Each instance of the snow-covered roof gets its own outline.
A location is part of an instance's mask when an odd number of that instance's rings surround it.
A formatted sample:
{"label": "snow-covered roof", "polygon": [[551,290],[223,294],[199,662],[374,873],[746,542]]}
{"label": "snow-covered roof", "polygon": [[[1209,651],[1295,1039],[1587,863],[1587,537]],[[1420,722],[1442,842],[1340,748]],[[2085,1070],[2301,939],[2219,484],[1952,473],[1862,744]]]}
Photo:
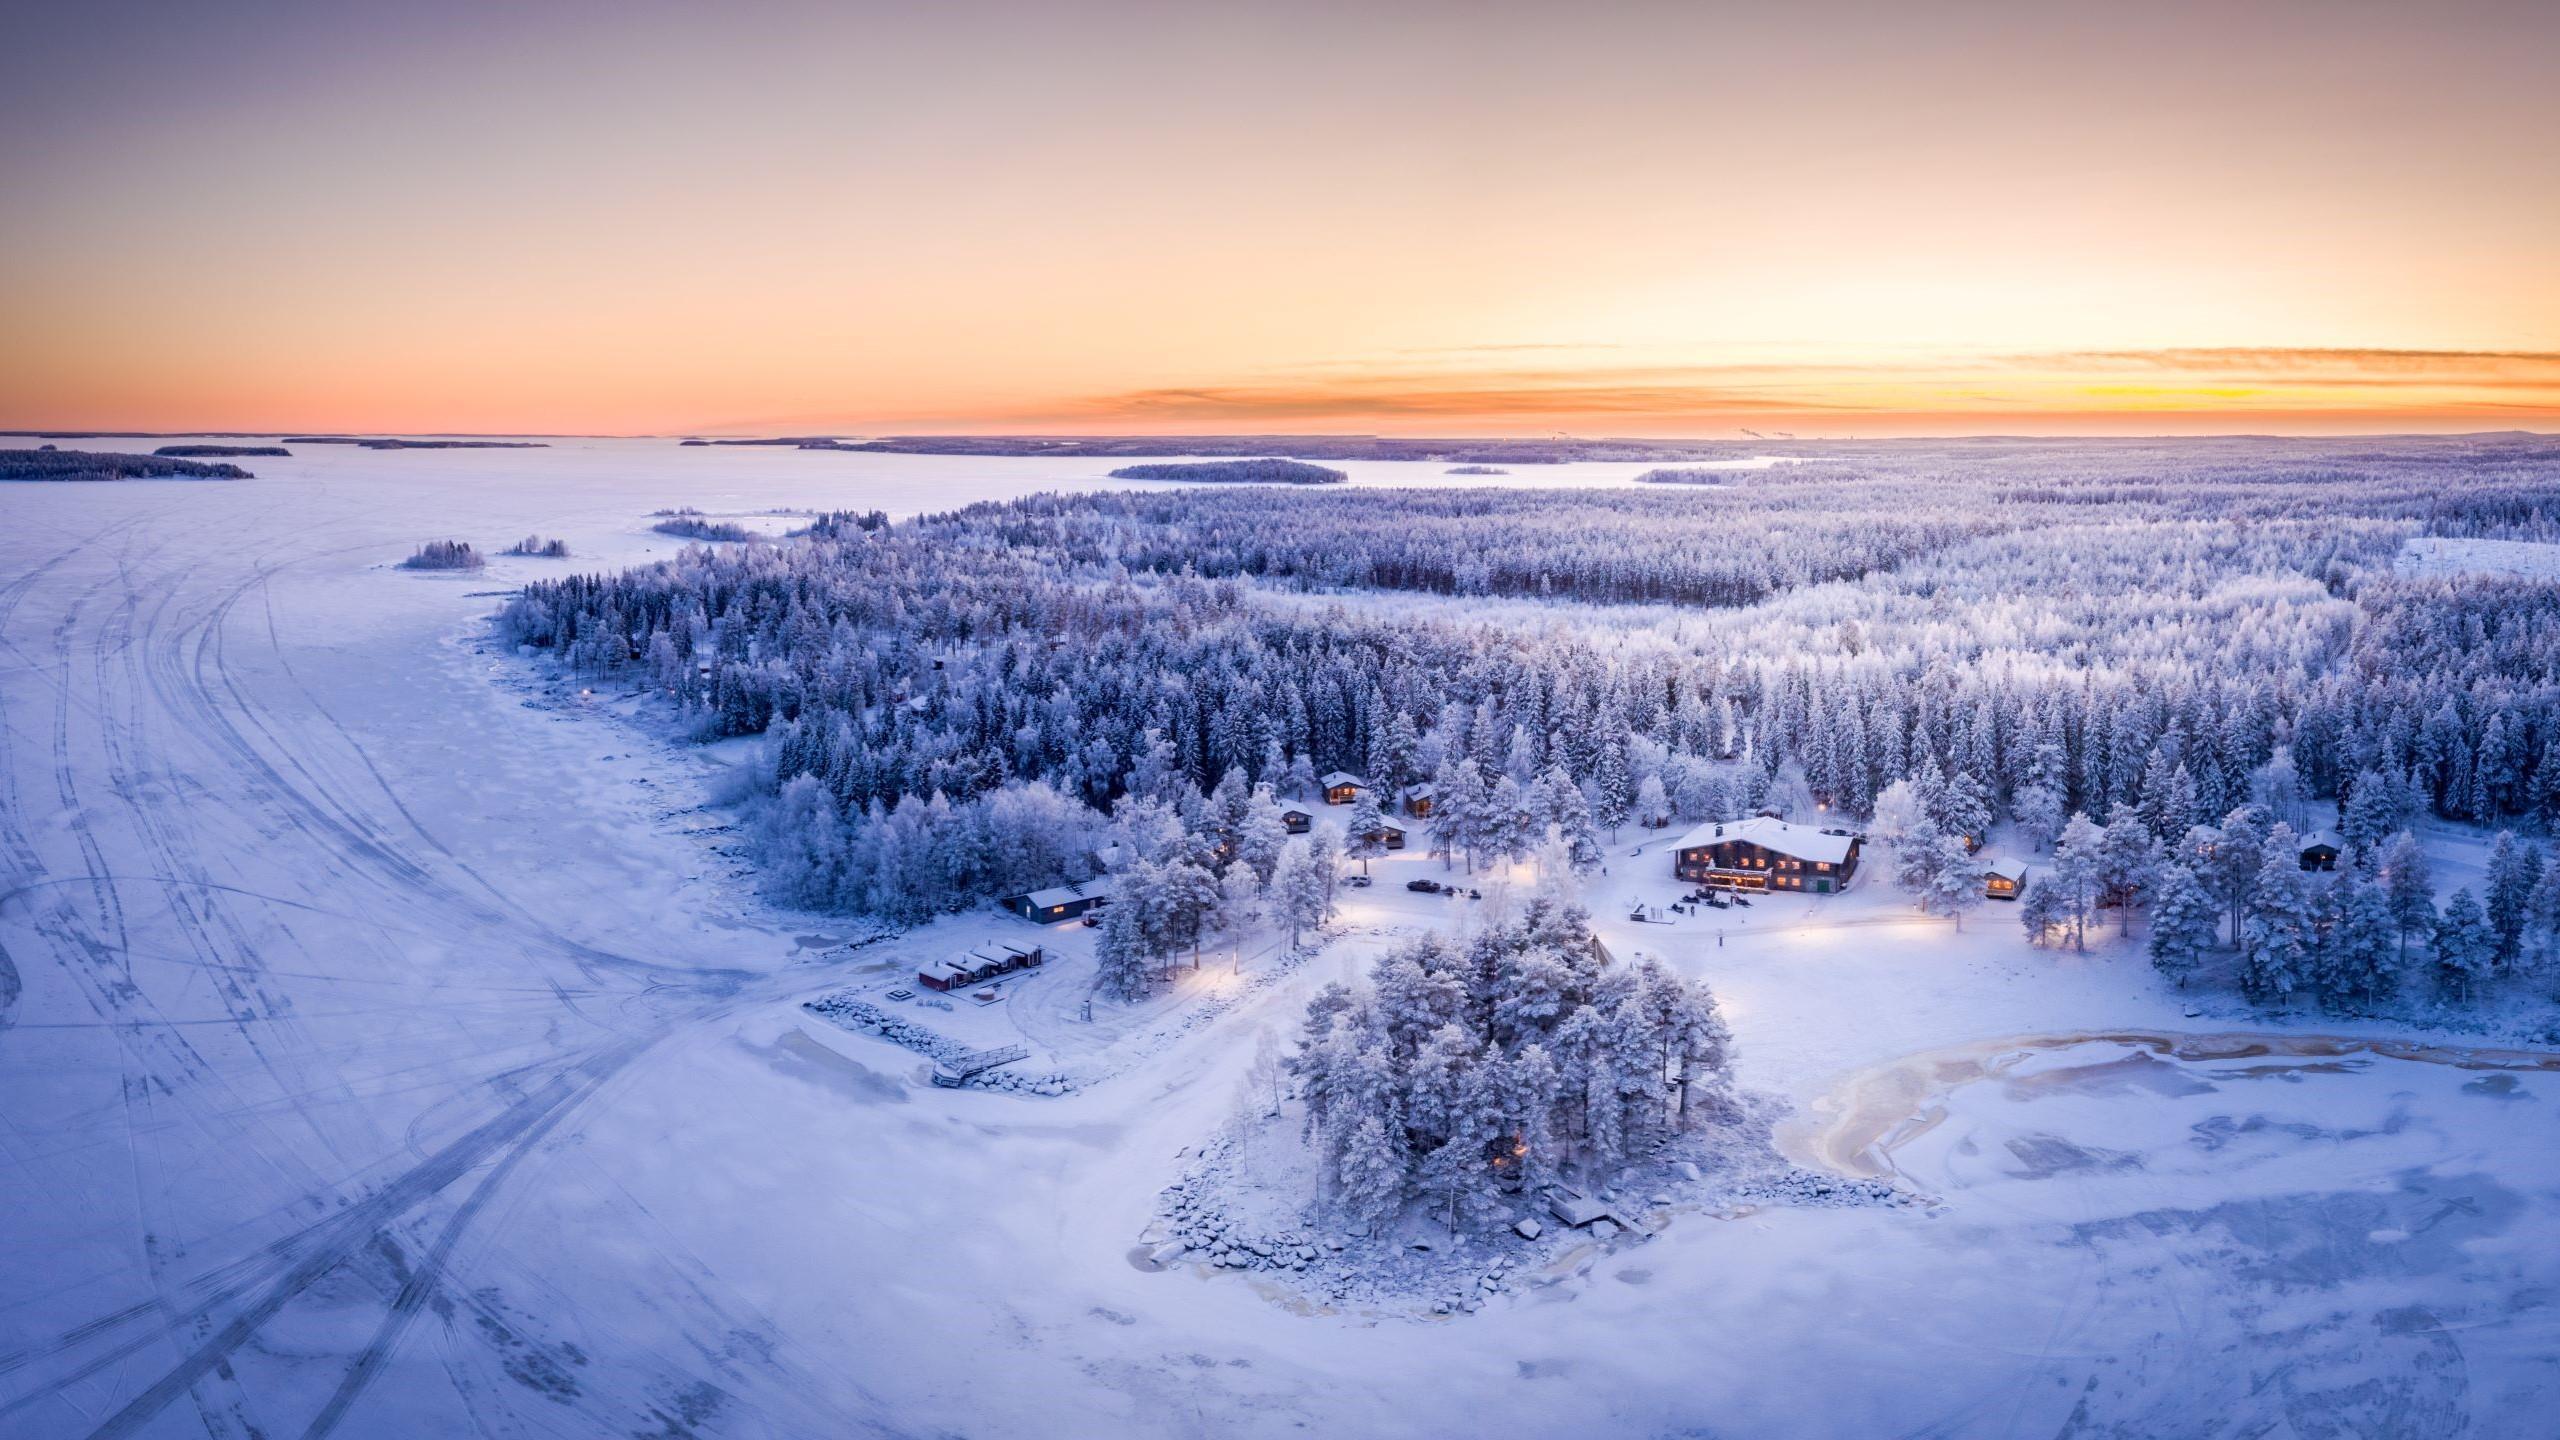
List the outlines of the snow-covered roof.
{"label": "snow-covered roof", "polygon": [[1347,772],[1336,770],[1321,777],[1320,784],[1325,790],[1346,786],[1366,789],[1365,782],[1358,777]]}
{"label": "snow-covered roof", "polygon": [[2316,829],[2298,837],[2300,848],[2306,851],[2318,847],[2324,847],[2335,850],[2345,849],[2343,840],[2336,832],[2326,829]]}
{"label": "snow-covered roof", "polygon": [[1404,793],[1408,800],[1433,798],[1435,792],[1433,786],[1426,783],[1409,786]]}
{"label": "snow-covered roof", "polygon": [[1991,858],[1983,863],[1983,874],[2015,883],[2023,880],[2029,868],[2026,860],[2002,856]]}
{"label": "snow-covered roof", "polygon": [[1709,822],[1692,829],[1677,842],[1676,849],[1683,850],[1735,841],[1747,841],[1771,852],[1806,861],[1836,863],[1845,862],[1856,839],[1852,835],[1832,833],[1813,826],[1799,825],[1771,817],[1759,816],[1737,821]]}
{"label": "snow-covered roof", "polygon": [[1078,900],[1097,897],[1107,898],[1114,892],[1115,877],[1103,876],[1074,885],[1055,887],[1028,893],[1020,898],[1029,909],[1040,910],[1063,906]]}

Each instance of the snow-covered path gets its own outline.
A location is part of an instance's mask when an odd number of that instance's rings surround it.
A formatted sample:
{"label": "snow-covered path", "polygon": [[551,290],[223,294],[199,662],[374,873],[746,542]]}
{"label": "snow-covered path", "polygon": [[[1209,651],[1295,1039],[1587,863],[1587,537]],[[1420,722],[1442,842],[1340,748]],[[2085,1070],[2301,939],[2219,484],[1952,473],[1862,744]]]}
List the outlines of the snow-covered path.
{"label": "snow-covered path", "polygon": [[[927,1089],[909,1051],[803,1031],[795,1004],[867,962],[817,959],[802,919],[764,911],[713,847],[698,778],[606,717],[528,706],[513,665],[472,648],[492,594],[559,563],[501,559],[468,579],[384,569],[425,538],[566,534],[585,566],[638,557],[657,503],[897,505],[797,456],[629,453],[642,478],[606,451],[324,455],[262,464],[256,483],[12,487],[0,495],[0,1436],[1205,1435],[1209,1434],[1903,1436],[2524,1433],[2550,1410],[2557,1262],[2532,1242],[2560,1209],[2545,1076],[2487,1094],[2439,1066],[2143,1088],[2056,1081],[2028,1096],[1972,1085],[1902,1158],[1943,1206],[1691,1217],[1567,1281],[1450,1324],[1295,1314],[1238,1278],[1144,1273],[1125,1259],[1177,1157],[1225,1114],[1259,1028],[1375,947],[1352,943],[1096,1087],[1057,1101]],[[1713,977],[1733,1012],[1747,1084],[1810,1101],[1843,1073],[1988,1035],[2182,1024],[2179,1008],[2125,953],[2029,953],[1997,910],[1958,935],[1857,892],[1818,914],[1800,899],[1682,926],[1606,925],[1611,942]],[[1363,926],[1432,913],[1382,879]],[[2373,1282],[2312,1262],[2344,1245]]]}

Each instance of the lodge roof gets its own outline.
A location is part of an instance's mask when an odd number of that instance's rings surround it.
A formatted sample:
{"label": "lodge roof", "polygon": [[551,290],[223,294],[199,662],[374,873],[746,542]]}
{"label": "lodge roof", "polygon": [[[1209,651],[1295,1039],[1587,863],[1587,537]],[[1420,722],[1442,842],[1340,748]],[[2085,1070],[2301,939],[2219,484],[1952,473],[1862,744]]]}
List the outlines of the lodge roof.
{"label": "lodge roof", "polygon": [[1681,838],[1675,848],[1683,850],[1737,841],[1751,843],[1771,852],[1805,861],[1837,863],[1846,862],[1856,837],[1845,834],[1836,834],[1811,826],[1793,824],[1773,817],[1759,816],[1737,821],[1709,822],[1696,827]]}

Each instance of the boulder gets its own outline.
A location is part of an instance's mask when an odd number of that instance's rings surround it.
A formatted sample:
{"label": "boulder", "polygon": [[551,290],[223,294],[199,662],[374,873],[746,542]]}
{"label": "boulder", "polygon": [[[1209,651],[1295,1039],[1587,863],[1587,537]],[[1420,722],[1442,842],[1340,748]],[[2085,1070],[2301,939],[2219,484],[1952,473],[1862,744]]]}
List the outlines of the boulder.
{"label": "boulder", "polygon": [[1532,1241],[1537,1240],[1543,1232],[1542,1224],[1534,1217],[1523,1217],[1512,1226],[1513,1230],[1523,1238]]}

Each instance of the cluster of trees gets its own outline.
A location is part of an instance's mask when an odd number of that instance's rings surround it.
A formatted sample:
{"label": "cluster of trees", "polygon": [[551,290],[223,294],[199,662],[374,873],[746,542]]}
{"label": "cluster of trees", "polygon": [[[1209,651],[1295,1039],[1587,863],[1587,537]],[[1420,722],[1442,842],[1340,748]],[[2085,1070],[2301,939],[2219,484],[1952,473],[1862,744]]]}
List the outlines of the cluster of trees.
{"label": "cluster of trees", "polygon": [[2348,868],[2336,873],[2304,871],[2299,864],[2300,840],[2290,826],[2254,806],[2235,811],[2220,827],[2197,827],[2157,861],[2149,946],[2154,965],[2182,984],[2220,950],[2235,951],[2238,983],[2252,998],[2272,1004],[2310,997],[2336,1009],[2366,1009],[2408,992],[2458,1004],[2474,1001],[2499,980],[2535,980],[2551,972],[2560,953],[2560,859],[2503,831],[2494,844],[2481,893],[2459,888],[2439,911],[2427,857],[2407,830],[2353,850]]}
{"label": "cluster of trees", "polygon": [[1097,943],[1098,990],[1112,999],[1137,999],[1157,985],[1182,958],[1197,969],[1203,947],[1221,938],[1236,940],[1268,924],[1282,932],[1293,951],[1331,919],[1341,858],[1330,831],[1290,837],[1269,785],[1246,787],[1241,770],[1232,770],[1209,795],[1167,776],[1156,780],[1152,793],[1132,794],[1118,805],[1112,834],[1123,858]]}
{"label": "cluster of trees", "polygon": [[2159,972],[2183,986],[2215,961],[2226,961],[2241,992],[2262,1003],[2281,1005],[2308,998],[2338,1010],[2366,1010],[2404,994],[2468,1004],[2498,979],[2534,980],[2560,968],[2560,858],[2508,831],[2497,835],[2480,894],[2460,888],[2439,911],[2427,856],[2408,830],[2396,828],[2408,802],[2376,775],[2362,793],[2387,798],[2351,808],[2344,869],[2333,872],[2303,868],[2304,836],[2265,802],[2244,803],[2215,824],[2176,829],[2131,810],[2105,826],[2074,814],[2020,904],[2020,919],[2031,941],[2085,947],[2085,937],[2104,909],[2116,910],[2120,933],[2129,933],[2137,908],[2148,907],[2148,956]]}
{"label": "cluster of trees", "polygon": [[451,540],[442,540],[424,543],[407,559],[402,562],[402,568],[421,570],[444,570],[479,569],[486,563],[484,558],[470,543]]}
{"label": "cluster of trees", "polygon": [[1342,483],[1348,479],[1346,472],[1290,459],[1258,458],[1234,460],[1147,463],[1120,467],[1110,472],[1111,478],[1178,481],[1188,483],[1251,483],[1308,485]]}
{"label": "cluster of trees", "polygon": [[264,446],[209,444],[181,444],[157,447],[153,452],[154,456],[197,459],[216,458],[267,457],[290,457],[292,451],[280,446]]}
{"label": "cluster of trees", "polygon": [[1706,986],[1684,983],[1649,959],[1607,966],[1592,944],[1587,915],[1557,886],[1469,937],[1419,939],[1379,959],[1362,990],[1329,984],[1309,1004],[1296,1053],[1286,1062],[1304,1103],[1305,1137],[1318,1153],[1327,1200],[1349,1219],[1373,1226],[1418,1202],[1455,1231],[1490,1221],[1508,1192],[1536,1190],[1575,1171],[1598,1184],[1691,1120],[1729,1104],[1728,1031]]}
{"label": "cluster of trees", "polygon": [[507,548],[506,555],[545,558],[566,558],[570,552],[565,540],[557,538],[547,538],[536,535],[529,535]]}

